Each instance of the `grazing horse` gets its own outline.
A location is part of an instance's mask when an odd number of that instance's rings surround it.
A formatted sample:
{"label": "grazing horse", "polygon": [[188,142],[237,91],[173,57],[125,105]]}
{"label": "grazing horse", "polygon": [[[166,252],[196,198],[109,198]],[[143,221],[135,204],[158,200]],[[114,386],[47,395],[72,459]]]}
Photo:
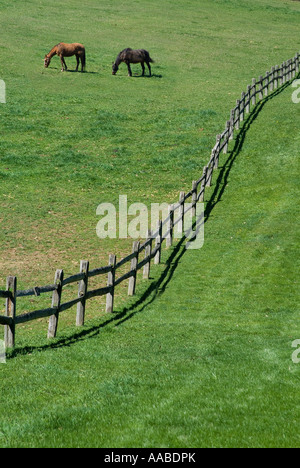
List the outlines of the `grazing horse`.
{"label": "grazing horse", "polygon": [[79,63],[81,59],[81,71],[83,72],[86,62],[85,49],[83,45],[78,43],[69,44],[63,43],[59,43],[53,47],[49,53],[45,55],[44,64],[45,68],[48,68],[52,57],[55,55],[59,56],[61,61],[62,67],[62,72],[67,69],[66,63],[65,62],[64,57],[69,57],[74,55],[76,56],[77,64],[76,71],[78,71]]}
{"label": "grazing horse", "polygon": [[149,71],[149,75],[151,76],[151,70],[150,63],[155,62],[151,58],[148,51],[142,49],[140,50],[135,50],[128,48],[120,52],[112,68],[112,74],[115,75],[119,68],[120,63],[123,62],[127,64],[128,70],[128,75],[132,77],[132,72],[130,67],[130,63],[136,64],[137,63],[141,63],[142,69],[143,70],[142,77],[145,73],[145,68],[144,63],[146,63],[148,67]]}

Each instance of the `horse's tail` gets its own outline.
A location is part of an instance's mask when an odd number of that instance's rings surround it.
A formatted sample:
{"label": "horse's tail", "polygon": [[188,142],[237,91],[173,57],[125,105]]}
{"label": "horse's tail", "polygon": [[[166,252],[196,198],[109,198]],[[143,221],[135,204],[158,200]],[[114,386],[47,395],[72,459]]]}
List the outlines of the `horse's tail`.
{"label": "horse's tail", "polygon": [[147,51],[145,51],[146,53],[147,58],[150,63],[155,63],[155,62],[150,56],[149,52]]}

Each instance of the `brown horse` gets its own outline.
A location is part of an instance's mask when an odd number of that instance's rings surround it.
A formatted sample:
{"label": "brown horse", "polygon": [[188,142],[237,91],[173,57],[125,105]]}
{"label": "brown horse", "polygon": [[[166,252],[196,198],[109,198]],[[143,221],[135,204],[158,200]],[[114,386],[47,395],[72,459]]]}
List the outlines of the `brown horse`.
{"label": "brown horse", "polygon": [[83,72],[85,67],[86,61],[85,49],[83,45],[78,43],[69,44],[65,43],[59,43],[53,47],[49,53],[45,55],[44,64],[45,68],[48,68],[52,57],[55,55],[59,56],[61,61],[62,67],[62,71],[67,70],[67,66],[65,62],[64,57],[69,57],[74,55],[76,56],[77,64],[76,71],[78,71],[79,63],[81,59],[81,71]]}
{"label": "brown horse", "polygon": [[134,50],[130,48],[127,48],[120,52],[112,68],[112,74],[115,75],[119,68],[120,63],[123,62],[127,64],[128,70],[128,75],[132,77],[132,72],[130,67],[130,63],[136,64],[137,63],[141,63],[142,68],[143,72],[141,73],[143,77],[145,73],[145,68],[144,63],[146,63],[148,67],[149,71],[149,75],[151,76],[151,70],[150,63],[155,62],[151,58],[148,51],[142,49],[138,50]]}

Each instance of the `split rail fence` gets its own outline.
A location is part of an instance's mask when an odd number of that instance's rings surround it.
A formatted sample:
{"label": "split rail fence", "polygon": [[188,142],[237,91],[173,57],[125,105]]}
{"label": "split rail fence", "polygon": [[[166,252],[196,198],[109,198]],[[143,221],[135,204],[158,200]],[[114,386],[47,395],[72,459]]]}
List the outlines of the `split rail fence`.
{"label": "split rail fence", "polygon": [[[80,272],[64,279],[64,270],[57,270],[55,274],[54,283],[50,285],[23,290],[17,290],[17,278],[12,276],[7,277],[6,290],[0,290],[0,298],[6,298],[5,315],[0,317],[0,325],[4,325],[4,339],[6,347],[15,347],[15,340],[16,326],[37,319],[49,317],[48,338],[56,337],[59,315],[77,304],[76,326],[83,326],[85,318],[86,302],[93,297],[106,295],[106,313],[114,313],[114,296],[115,288],[125,280],[129,280],[128,289],[128,295],[135,295],[137,271],[143,268],[143,278],[149,279],[151,260],[156,264],[160,264],[162,247],[164,240],[167,247],[172,246],[174,227],[178,224],[178,232],[182,232],[186,214],[190,209],[194,215],[197,202],[203,202],[206,187],[211,186],[213,171],[217,169],[221,153],[227,153],[229,143],[234,137],[234,131],[239,130],[240,124],[244,119],[245,113],[249,114],[251,108],[275,90],[294,79],[299,74],[299,52],[294,58],[274,67],[263,76],[253,80],[246,90],[236,102],[236,106],[232,109],[224,131],[216,137],[216,143],[212,150],[210,159],[199,179],[193,181],[192,188],[188,193],[180,192],[179,202],[169,206],[168,216],[163,220],[159,221],[156,232],[148,231],[148,237],[145,242],[141,243],[137,241],[133,242],[132,253],[118,262],[115,255],[109,255],[108,265],[90,270],[88,261],[80,261]],[[17,315],[17,301],[23,297],[39,295],[52,292],[52,302],[51,307]],[[62,298],[64,287],[73,283],[78,283],[78,293],[75,299],[62,303]],[[89,290],[89,278],[106,275],[106,287]],[[130,264],[130,270],[117,278],[118,269],[125,264]],[[185,207],[186,202],[189,198],[192,202]],[[144,251],[144,258],[140,261],[140,256]],[[163,235],[163,226],[166,226],[166,231]]]}

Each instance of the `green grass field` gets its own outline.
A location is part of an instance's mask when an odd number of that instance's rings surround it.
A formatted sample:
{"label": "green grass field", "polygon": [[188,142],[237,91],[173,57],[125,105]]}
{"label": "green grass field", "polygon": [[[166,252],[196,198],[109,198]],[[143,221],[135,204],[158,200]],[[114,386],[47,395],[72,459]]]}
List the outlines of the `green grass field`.
{"label": "green grass field", "polygon": [[[201,250],[187,251],[181,242],[163,253],[162,264],[151,270],[151,282],[139,281],[136,296],[129,300],[121,287],[116,302],[116,315],[105,316],[102,301],[89,301],[85,327],[75,329],[74,309],[61,316],[57,338],[49,342],[46,338],[47,323],[43,320],[17,327],[17,348],[8,352],[6,364],[0,364],[0,447],[299,447],[299,366],[292,361],[292,342],[300,337],[299,314],[299,105],[292,103],[292,87],[286,87],[252,113],[221,162],[210,189],[206,193],[205,245]],[[117,203],[120,194],[127,194],[129,202],[175,202],[181,190],[188,191],[208,160],[217,134],[221,132],[235,101],[253,78],[294,55],[299,48],[300,2],[282,0],[188,0],[182,1],[130,0],[125,4],[111,1],[55,1],[1,2],[0,15],[1,39],[0,78],[6,82],[7,104],[0,104],[0,290],[5,287],[6,275],[18,276],[18,289],[52,283],[56,268],[63,268],[66,275],[78,272],[80,259],[89,259],[92,268],[106,264],[111,251],[120,257],[130,252],[132,240],[100,240],[96,235],[96,207],[103,202]],[[61,73],[59,59],[54,57],[48,70],[43,68],[43,56],[58,42],[82,42],[87,48],[87,73]],[[111,64],[124,47],[146,48],[154,59],[152,78],[142,77],[139,65],[133,66],[134,78],[129,78],[124,64],[116,76],[111,76]],[[36,307],[36,299],[20,304],[22,312]],[[68,58],[68,69],[75,69],[76,58]]]}

